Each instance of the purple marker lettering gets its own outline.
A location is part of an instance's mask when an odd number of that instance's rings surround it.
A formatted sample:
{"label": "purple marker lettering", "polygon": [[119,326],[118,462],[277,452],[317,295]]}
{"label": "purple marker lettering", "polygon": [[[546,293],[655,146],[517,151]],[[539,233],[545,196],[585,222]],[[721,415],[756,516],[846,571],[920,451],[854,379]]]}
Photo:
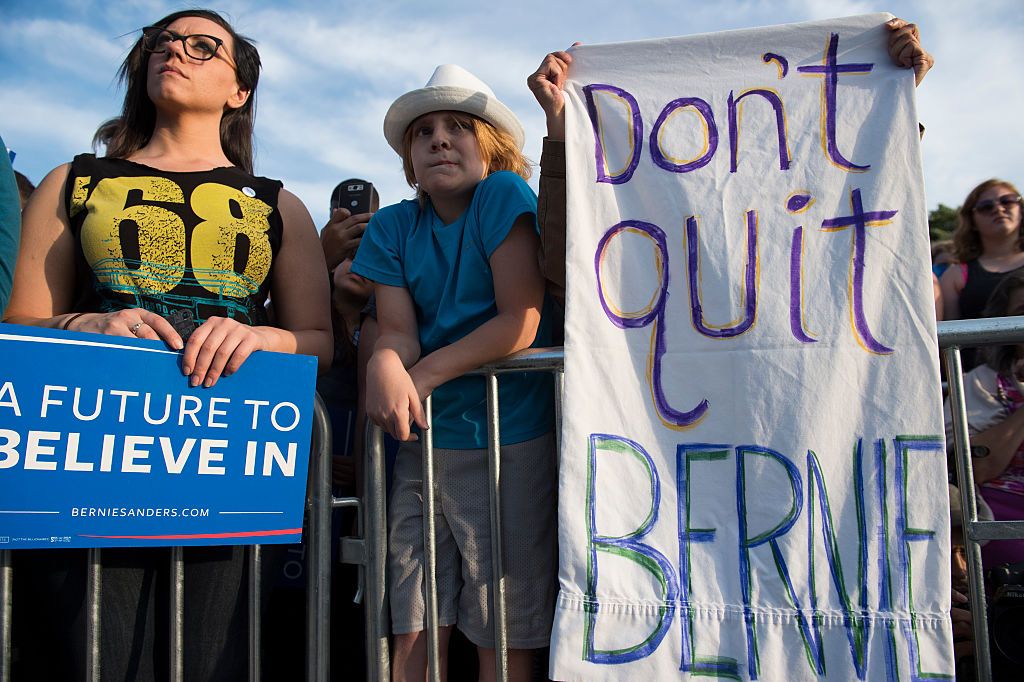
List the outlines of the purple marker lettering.
{"label": "purple marker lettering", "polygon": [[779,79],[784,78],[788,73],[788,61],[784,56],[770,52],[762,55],[763,62],[767,64],[775,61],[779,69]]}
{"label": "purple marker lettering", "polygon": [[852,272],[851,291],[853,311],[853,326],[855,334],[863,347],[870,352],[878,354],[891,354],[893,349],[882,344],[875,339],[868,325],[863,307],[863,294],[866,247],[866,229],[868,224],[879,225],[886,223],[899,212],[897,210],[864,213],[860,189],[852,189],[851,194],[852,215],[828,219],[822,222],[822,230],[827,231],[841,231],[852,225],[853,229],[853,251],[851,267]]}
{"label": "purple marker lettering", "polygon": [[827,156],[834,164],[848,171],[861,172],[868,170],[871,165],[859,165],[847,160],[839,150],[836,139],[838,75],[843,74],[865,74],[872,70],[874,64],[866,63],[837,64],[837,57],[839,34],[832,33],[827,44],[822,65],[814,66],[798,66],[798,72],[823,76],[823,99],[822,112],[823,144]]}
{"label": "purple marker lettering", "polygon": [[[595,155],[597,182],[616,184],[623,184],[629,181],[637,167],[642,149],[642,137],[643,125],[641,113],[635,97],[625,90],[611,85],[601,84],[592,84],[583,87],[587,109],[592,125],[595,141]],[[628,108],[630,113],[629,127],[631,152],[629,161],[620,172],[612,173],[608,171],[604,139],[604,127],[601,122],[594,94],[595,91],[608,93],[622,100]]]}
{"label": "purple marker lettering", "polygon": [[[665,335],[665,305],[668,297],[669,275],[669,258],[666,235],[659,227],[651,223],[628,219],[609,228],[598,243],[594,261],[599,299],[606,316],[613,324],[622,329],[636,329],[651,325],[653,357],[648,360],[648,380],[653,401],[660,418],[667,427],[677,430],[687,428],[697,423],[708,410],[709,402],[703,398],[691,411],[678,411],[669,404],[662,381],[662,363],[667,350]],[[645,308],[635,312],[622,312],[606,299],[602,275],[602,264],[608,244],[624,230],[642,234],[655,243],[658,255],[656,263],[660,275],[658,291]]]}
{"label": "purple marker lettering", "polygon": [[795,338],[803,343],[816,343],[818,340],[808,335],[803,327],[802,302],[802,262],[803,226],[797,226],[794,230],[792,241],[790,261],[790,320],[791,332]]}
{"label": "purple marker lettering", "polygon": [[777,93],[766,89],[752,89],[741,93],[738,97],[734,97],[734,93],[730,92],[728,100],[728,120],[730,136],[730,172],[736,173],[738,165],[740,103],[745,98],[752,95],[757,95],[768,101],[774,111],[776,120],[780,170],[788,170],[790,166],[791,156],[788,148],[787,129],[783,102]]}
{"label": "purple marker lettering", "polygon": [[744,280],[744,311],[740,318],[724,326],[719,327],[707,324],[704,319],[700,289],[699,274],[700,269],[698,221],[695,216],[689,216],[686,221],[685,234],[688,260],[689,292],[692,322],[697,331],[706,336],[713,338],[729,338],[740,335],[749,330],[756,320],[758,255],[757,246],[757,212],[749,209],[746,213],[747,236],[746,243],[746,258]]}
{"label": "purple marker lettering", "polygon": [[[701,98],[692,97],[673,100],[664,107],[656,121],[650,135],[650,152],[653,162],[662,169],[678,173],[687,173],[698,169],[708,164],[716,152],[718,143],[718,132],[713,113],[709,104]],[[702,155],[692,160],[682,161],[670,157],[663,153],[660,142],[660,135],[662,127],[672,114],[685,107],[693,107],[702,118],[706,140],[706,147]]]}

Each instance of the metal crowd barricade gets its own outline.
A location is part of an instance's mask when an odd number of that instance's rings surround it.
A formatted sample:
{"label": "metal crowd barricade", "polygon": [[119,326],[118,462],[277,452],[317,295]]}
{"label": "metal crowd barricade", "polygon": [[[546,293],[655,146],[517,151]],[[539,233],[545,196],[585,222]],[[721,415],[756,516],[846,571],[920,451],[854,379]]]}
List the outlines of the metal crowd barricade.
{"label": "metal crowd barricade", "polygon": [[[494,628],[496,678],[503,681],[508,679],[506,630],[507,626],[503,571],[500,483],[501,479],[498,376],[502,374],[540,371],[554,373],[556,414],[555,432],[560,451],[563,350],[559,349],[530,349],[469,373],[485,377],[488,415],[489,480],[493,573],[492,608]],[[366,502],[365,536],[370,541],[366,553],[366,633],[368,654],[367,679],[383,681],[390,679],[387,606],[385,590],[386,533],[385,470],[382,430],[369,423],[367,427],[365,480]],[[433,449],[430,429],[423,432],[423,478],[424,520],[426,629],[428,641],[428,679],[439,680],[438,657],[438,621],[435,573],[436,563],[433,481]],[[431,402],[429,397],[425,405],[428,424],[431,416]]]}
{"label": "metal crowd barricade", "polygon": [[[307,531],[306,538],[313,558],[307,585],[307,640],[306,679],[324,682],[329,678],[330,659],[331,511],[333,500],[331,493],[331,429],[325,406],[318,394],[315,400],[306,503]],[[86,679],[93,682],[102,677],[102,661],[100,656],[102,584],[101,549],[88,549],[87,555],[88,568],[86,590]],[[170,580],[169,666],[171,681],[179,682],[183,679],[182,655],[185,635],[183,626],[184,590],[188,588],[184,580],[183,547],[175,547],[170,550],[171,575]],[[256,682],[260,679],[261,599],[261,546],[255,545],[247,548],[249,576],[248,593],[249,623],[249,681]],[[13,574],[11,550],[0,551],[0,682],[9,682],[12,663],[12,632]]]}
{"label": "metal crowd barricade", "polygon": [[955,321],[940,323],[938,336],[948,380],[951,405],[957,478],[963,513],[963,531],[967,554],[970,608],[973,622],[976,672],[978,680],[990,680],[992,676],[986,601],[980,542],[988,540],[1024,539],[1024,521],[978,521],[976,490],[972,467],[960,352],[961,347],[967,347],[1024,343],[1024,317]]}
{"label": "metal crowd barricade", "polygon": [[[986,600],[979,542],[986,540],[1024,539],[1024,521],[978,521],[977,502],[970,459],[970,444],[965,409],[960,351],[962,347],[1024,343],[1024,317],[942,322],[938,324],[938,339],[948,379],[953,418],[955,457],[964,518],[963,524],[967,553],[977,680],[991,680],[991,670]],[[382,430],[368,423],[366,440],[367,464],[364,474],[366,509],[362,531],[367,542],[359,548],[366,567],[366,629],[368,662],[367,679],[384,681],[390,679],[388,640],[388,615],[386,597],[386,531],[385,470]],[[507,680],[506,618],[502,580],[500,509],[500,474],[497,375],[510,372],[545,371],[555,374],[556,410],[556,437],[561,437],[561,401],[563,385],[563,354],[561,349],[544,349],[524,352],[472,372],[486,378],[489,424],[490,481],[494,579],[492,610],[495,614],[496,670],[498,680]],[[431,487],[433,451],[428,429],[424,439],[424,530],[428,576],[433,575],[434,549],[433,495]],[[439,680],[437,638],[436,583],[428,580],[424,588],[426,593],[429,679]],[[429,397],[426,408],[429,424],[430,404]]]}

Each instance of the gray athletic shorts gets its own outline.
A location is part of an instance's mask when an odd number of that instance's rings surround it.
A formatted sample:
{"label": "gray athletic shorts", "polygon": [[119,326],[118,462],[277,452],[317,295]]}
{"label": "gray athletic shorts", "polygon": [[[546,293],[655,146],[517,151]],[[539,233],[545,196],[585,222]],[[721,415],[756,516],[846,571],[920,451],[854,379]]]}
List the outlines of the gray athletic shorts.
{"label": "gray athletic shorts", "polygon": [[[508,646],[515,649],[532,649],[548,646],[553,616],[557,574],[556,502],[557,484],[555,441],[552,433],[539,438],[501,448],[501,491]],[[492,574],[487,450],[449,450],[435,448],[435,509],[437,549],[438,610],[440,625],[457,625],[470,641],[480,647],[494,648],[491,602]],[[426,630],[423,584],[424,571],[421,446],[416,442],[403,444],[398,453],[389,510],[389,544],[388,573],[392,629],[395,635]]]}

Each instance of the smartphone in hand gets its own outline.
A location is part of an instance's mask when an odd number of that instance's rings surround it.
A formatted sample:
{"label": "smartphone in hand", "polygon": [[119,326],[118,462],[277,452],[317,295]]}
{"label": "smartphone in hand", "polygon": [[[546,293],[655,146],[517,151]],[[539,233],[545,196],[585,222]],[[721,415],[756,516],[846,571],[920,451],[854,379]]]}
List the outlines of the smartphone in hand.
{"label": "smartphone in hand", "polygon": [[330,203],[330,211],[333,215],[334,210],[340,208],[347,209],[352,215],[376,211],[379,200],[375,200],[377,195],[372,183],[361,179],[350,179],[337,184],[332,193]]}

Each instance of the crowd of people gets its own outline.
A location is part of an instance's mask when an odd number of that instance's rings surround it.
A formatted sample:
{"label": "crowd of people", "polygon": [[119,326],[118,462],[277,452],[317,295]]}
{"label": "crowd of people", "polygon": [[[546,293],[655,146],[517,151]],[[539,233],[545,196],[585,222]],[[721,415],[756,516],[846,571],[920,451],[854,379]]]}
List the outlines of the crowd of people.
{"label": "crowd of people", "polygon": [[[24,206],[6,154],[0,172],[0,310],[8,323],[158,340],[182,353],[181,369],[193,388],[229,379],[255,350],[315,355],[336,436],[334,481],[337,491],[356,495],[364,419],[380,425],[395,442],[389,517],[389,583],[395,679],[423,679],[427,664],[421,584],[424,570],[419,435],[427,427],[422,400],[435,396],[431,433],[437,454],[435,484],[440,501],[437,566],[441,648],[445,653],[454,628],[476,649],[481,680],[493,677],[495,653],[490,624],[490,526],[487,497],[487,421],[483,383],[463,376],[467,371],[525,348],[559,343],[565,280],[564,86],[573,58],[568,51],[551,52],[527,81],[548,122],[540,166],[540,203],[526,182],[531,173],[521,122],[487,85],[460,66],[440,65],[425,86],[398,96],[383,121],[385,139],[399,156],[414,198],[357,214],[337,207],[319,234],[303,204],[278,181],[254,174],[252,144],[260,58],[255,46],[215,12],[193,9],[170,14],[144,29],[120,68],[125,94],[122,112],[96,132],[106,154],[83,154],[49,172]],[[521,375],[500,382],[503,505],[510,679],[530,679],[537,651],[548,643],[556,591],[555,450],[551,381],[542,375]],[[947,319],[1024,313],[1024,249],[1020,194],[1007,182],[991,179],[973,190],[962,205],[953,256],[936,289],[937,313]],[[68,550],[18,552],[15,647],[20,664],[36,679],[73,679],[84,669],[84,562]],[[155,679],[166,674],[166,561],[161,550],[105,550],[102,667],[110,679]],[[246,673],[245,563],[237,547],[186,549],[185,679],[239,679]],[[970,425],[988,456],[976,459],[976,479],[996,518],[1019,518],[1024,492],[1024,375],[1022,346],[999,350],[968,374]],[[921,80],[933,64],[913,25],[897,19],[890,22],[890,57]],[[992,543],[986,562],[1024,560],[1018,543]],[[111,262],[132,263],[135,286],[112,274]],[[230,302],[212,292],[227,282],[237,294]],[[18,595],[30,595],[32,613],[17,602]],[[287,623],[291,608],[271,600]],[[129,193],[147,201],[127,206]]]}

